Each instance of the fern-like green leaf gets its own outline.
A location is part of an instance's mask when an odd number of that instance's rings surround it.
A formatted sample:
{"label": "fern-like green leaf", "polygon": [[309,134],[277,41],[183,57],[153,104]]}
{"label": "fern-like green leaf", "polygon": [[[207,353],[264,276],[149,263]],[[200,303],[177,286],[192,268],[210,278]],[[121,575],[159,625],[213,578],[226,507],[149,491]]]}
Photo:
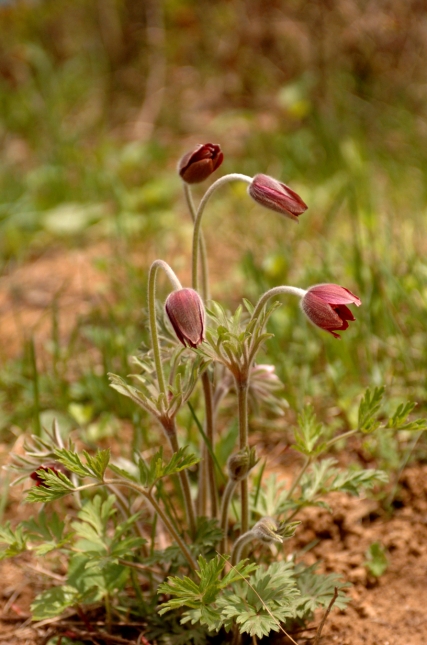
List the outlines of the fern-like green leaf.
{"label": "fern-like green leaf", "polygon": [[74,491],[75,487],[68,477],[63,473],[59,471],[54,471],[50,469],[46,470],[38,469],[38,475],[43,482],[43,483],[38,486],[33,486],[27,491],[26,500],[30,502],[40,502],[45,503],[53,501],[62,497]]}
{"label": "fern-like green leaf", "polygon": [[372,433],[380,426],[380,422],[376,417],[380,409],[385,389],[385,386],[375,387],[372,392],[368,387],[360,403],[358,415],[358,428],[364,433]]}

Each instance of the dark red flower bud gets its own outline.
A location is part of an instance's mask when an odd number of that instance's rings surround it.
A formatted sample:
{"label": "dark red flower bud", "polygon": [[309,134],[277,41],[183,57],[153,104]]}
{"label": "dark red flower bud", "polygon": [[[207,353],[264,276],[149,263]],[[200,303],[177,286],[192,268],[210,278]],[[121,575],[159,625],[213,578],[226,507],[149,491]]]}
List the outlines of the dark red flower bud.
{"label": "dark red flower bud", "polygon": [[298,220],[298,216],[307,210],[307,206],[297,193],[296,193],[286,185],[271,177],[263,174],[257,174],[253,179],[248,189],[249,195],[258,203],[265,207],[280,213],[296,221]]}
{"label": "dark red flower bud", "polygon": [[203,182],[206,179],[220,166],[223,160],[223,154],[219,145],[217,144],[206,143],[197,145],[194,149],[183,156],[178,164],[178,171],[180,176],[186,183],[191,184]]}
{"label": "dark red flower bud", "polygon": [[165,305],[165,309],[170,321],[179,340],[185,346],[189,346],[196,348],[204,339],[205,312],[203,302],[200,296],[195,290],[188,288],[173,291],[166,300]]}
{"label": "dark red flower bud", "polygon": [[361,305],[361,300],[348,290],[338,285],[332,284],[320,284],[310,288],[302,298],[301,305],[304,312],[312,323],[330,333],[336,338],[340,338],[339,334],[335,333],[335,330],[342,331],[348,328],[348,321],[354,321],[355,318],[350,310],[346,305],[351,304]]}
{"label": "dark red flower bud", "polygon": [[59,472],[68,473],[67,469],[61,464],[55,463],[51,463],[49,464],[40,466],[39,468],[30,474],[30,478],[34,480],[36,486],[41,486],[48,487],[48,485],[40,475],[40,471],[48,472],[49,470],[54,472],[55,474],[59,474]]}

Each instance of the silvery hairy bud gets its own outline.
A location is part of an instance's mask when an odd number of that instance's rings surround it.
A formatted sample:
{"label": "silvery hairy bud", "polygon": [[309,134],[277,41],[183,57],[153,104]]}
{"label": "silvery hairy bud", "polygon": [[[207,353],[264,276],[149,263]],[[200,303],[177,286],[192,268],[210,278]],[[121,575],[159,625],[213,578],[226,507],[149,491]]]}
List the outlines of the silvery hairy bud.
{"label": "silvery hairy bud", "polygon": [[235,482],[244,480],[248,475],[251,469],[255,466],[258,461],[256,454],[255,449],[247,447],[230,456],[227,462],[227,467],[230,480],[235,481]]}
{"label": "silvery hairy bud", "polygon": [[170,294],[166,300],[165,305],[165,311],[172,325],[178,339],[184,346],[189,346],[195,348],[204,340],[205,311],[202,299],[196,291],[190,288],[183,288],[175,291]]}
{"label": "silvery hairy bud", "polygon": [[256,538],[265,544],[269,544],[273,542],[283,543],[283,538],[278,532],[279,527],[277,522],[271,517],[267,516],[262,518],[256,523],[251,531]]}

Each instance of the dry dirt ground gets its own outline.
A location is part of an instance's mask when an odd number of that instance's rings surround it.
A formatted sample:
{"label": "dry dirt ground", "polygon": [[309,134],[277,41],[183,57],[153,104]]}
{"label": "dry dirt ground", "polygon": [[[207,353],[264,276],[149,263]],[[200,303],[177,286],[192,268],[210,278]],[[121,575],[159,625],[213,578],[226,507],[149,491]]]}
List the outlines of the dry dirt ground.
{"label": "dry dirt ground", "polygon": [[[427,634],[427,464],[412,464],[404,471],[401,478],[396,507],[392,515],[386,515],[375,501],[338,495],[331,500],[332,514],[318,508],[305,511],[301,527],[289,548],[298,549],[317,539],[318,543],[306,558],[321,559],[327,572],[337,572],[354,585],[349,591],[351,601],[345,611],[332,610],[324,627],[319,645],[426,645]],[[3,347],[3,358],[16,352],[27,330],[35,328],[40,342],[49,335],[49,319],[46,310],[55,297],[66,314],[67,328],[72,326],[77,312],[90,305],[103,278],[93,268],[91,254],[76,252],[58,262],[58,258],[47,257],[0,279],[0,325]],[[38,580],[44,576],[42,565],[24,557],[0,563],[0,643],[11,645],[41,645],[47,642],[49,627],[31,624],[29,608]],[[364,565],[367,547],[377,541],[386,548],[389,564],[387,571],[378,579],[371,577]],[[93,634],[83,642],[105,644],[146,644],[143,638],[128,640],[123,627],[123,635],[101,641]],[[293,635],[297,644],[304,645],[314,640],[315,630]],[[13,499],[6,510],[6,516],[12,519],[16,514]],[[2,445],[0,459],[5,463],[10,446]],[[66,626],[58,627],[57,633],[72,636]]]}

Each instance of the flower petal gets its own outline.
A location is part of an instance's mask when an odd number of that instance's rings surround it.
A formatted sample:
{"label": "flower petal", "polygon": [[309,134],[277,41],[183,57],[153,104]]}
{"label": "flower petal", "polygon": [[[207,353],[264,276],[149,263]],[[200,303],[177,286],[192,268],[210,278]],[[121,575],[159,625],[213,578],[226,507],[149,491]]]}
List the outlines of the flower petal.
{"label": "flower petal", "polygon": [[166,300],[165,305],[165,310],[179,341],[185,346],[189,346],[196,348],[204,339],[205,312],[203,303],[199,295],[195,290],[188,288],[184,288],[175,291],[170,294]]}
{"label": "flower petal", "polygon": [[253,179],[248,189],[248,193],[255,201],[263,206],[297,221],[299,215],[307,210],[307,206],[298,194],[286,185],[267,175],[261,174],[257,174]]}
{"label": "flower petal", "polygon": [[224,157],[219,144],[205,143],[207,144],[198,144],[195,148],[184,155],[180,160],[178,164],[178,172],[182,179],[188,184],[199,183],[208,178],[222,163]]}
{"label": "flower petal", "polygon": [[327,284],[321,284],[310,287],[309,292],[314,294],[325,301],[332,305],[356,304],[357,306],[361,306],[361,300],[350,291],[345,288],[335,284]]}

